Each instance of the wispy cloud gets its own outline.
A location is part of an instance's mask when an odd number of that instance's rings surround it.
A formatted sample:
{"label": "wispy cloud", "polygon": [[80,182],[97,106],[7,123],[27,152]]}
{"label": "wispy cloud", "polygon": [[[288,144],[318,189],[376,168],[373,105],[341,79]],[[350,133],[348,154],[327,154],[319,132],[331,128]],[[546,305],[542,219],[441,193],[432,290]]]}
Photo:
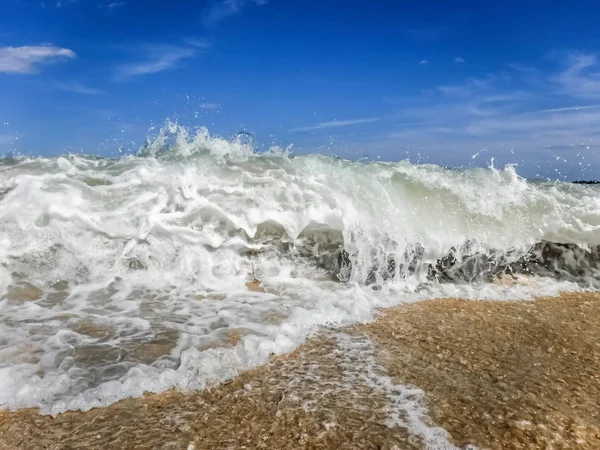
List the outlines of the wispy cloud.
{"label": "wispy cloud", "polygon": [[71,82],[67,83],[55,83],[56,88],[66,92],[70,92],[85,95],[98,95],[104,93],[101,90],[87,86],[83,84],[76,82]]}
{"label": "wispy cloud", "polygon": [[107,8],[113,10],[111,9],[116,9],[124,6],[126,2],[122,1],[115,1],[117,2],[112,2],[107,5]]}
{"label": "wispy cloud", "polygon": [[35,73],[39,71],[40,66],[54,63],[70,59],[74,59],[76,55],[74,51],[66,48],[61,48],[48,44],[33,46],[9,47],[0,47],[0,72],[16,74],[28,74]]}
{"label": "wispy cloud", "polygon": [[217,109],[221,108],[221,105],[217,103],[202,103],[198,105],[199,108],[206,109]]}
{"label": "wispy cloud", "polygon": [[596,54],[584,53],[578,54],[568,54],[565,61],[567,68],[562,72],[553,77],[553,81],[559,84],[563,93],[569,95],[585,99],[600,99],[600,73],[598,66],[598,59]]}
{"label": "wispy cloud", "polygon": [[419,64],[422,65],[424,65],[428,64],[428,60],[424,59],[422,59]]}
{"label": "wispy cloud", "polygon": [[290,131],[300,132],[317,130],[322,129],[326,129],[340,127],[355,125],[370,123],[375,122],[380,120],[380,118],[361,118],[363,119],[342,120],[338,121],[338,120],[323,122],[317,124],[312,126],[303,127],[295,128]]}
{"label": "wispy cloud", "polygon": [[576,136],[580,136],[580,140],[585,136],[591,137],[600,134],[596,129],[596,125],[600,119],[600,112],[592,109],[570,108],[558,108],[557,112],[539,111],[502,115],[472,122],[464,129],[468,134],[474,136],[497,135],[502,133],[505,137],[534,138],[540,142],[544,142],[548,146],[552,146],[554,142],[560,141],[561,145],[565,144],[562,138],[566,137],[570,140]]}
{"label": "wispy cloud", "polygon": [[461,83],[442,85],[426,91],[410,100],[410,108],[405,107],[407,98],[397,99],[398,107],[375,132],[367,131],[358,142],[355,135],[339,142],[349,151],[374,151],[396,155],[401,152],[413,158],[431,154],[431,161],[440,164],[457,165],[489,162],[491,157],[495,157],[498,164],[514,162],[527,169],[526,175],[559,176],[570,178],[596,178],[600,164],[600,66],[600,57],[588,54],[564,54],[555,70],[527,65],[511,65],[509,70],[503,68],[482,78],[468,78]]}
{"label": "wispy cloud", "polygon": [[210,40],[202,38],[198,38],[188,37],[183,39],[183,40],[187,45],[200,49],[207,49],[212,48],[213,44]]}
{"label": "wispy cloud", "polygon": [[461,57],[457,57],[454,59],[455,63],[464,63],[465,61],[466,60]]}
{"label": "wispy cloud", "polygon": [[600,107],[599,103],[594,105],[586,105],[567,107],[558,108],[554,108],[536,111],[539,113],[557,113],[564,112],[575,111],[600,108]]}
{"label": "wispy cloud", "polygon": [[156,73],[175,68],[181,65],[185,60],[189,60],[198,55],[199,49],[195,47],[191,47],[164,45],[152,45],[142,47],[141,51],[144,55],[139,61],[126,63],[118,66],[115,80],[120,81],[143,75],[147,75]]}
{"label": "wispy cloud", "polygon": [[243,9],[249,5],[256,5],[260,6],[266,4],[268,0],[221,0],[213,2],[211,7],[206,11],[205,18],[205,22],[209,25],[213,25],[228,17],[238,15],[242,12]]}
{"label": "wispy cloud", "polygon": [[489,76],[486,78],[471,78],[461,84],[453,85],[442,85],[437,87],[438,91],[447,96],[461,97],[470,96],[474,94],[490,91],[497,78],[493,76]]}
{"label": "wispy cloud", "polygon": [[398,125],[387,135],[381,133],[375,138],[379,149],[420,148],[422,152],[431,152],[434,148],[456,149],[436,156],[438,162],[454,164],[466,163],[472,153],[479,155],[483,148],[486,158],[503,156],[505,162],[520,161],[531,165],[559,157],[562,165],[569,159],[571,173],[591,173],[594,161],[599,165],[600,144],[600,103],[600,74],[594,70],[597,60],[595,55],[565,56],[563,68],[553,73],[529,67],[525,70],[520,66],[511,66],[512,72],[501,71],[483,78],[471,78],[460,84],[439,86],[427,96],[415,100],[412,108],[399,110],[395,119]]}

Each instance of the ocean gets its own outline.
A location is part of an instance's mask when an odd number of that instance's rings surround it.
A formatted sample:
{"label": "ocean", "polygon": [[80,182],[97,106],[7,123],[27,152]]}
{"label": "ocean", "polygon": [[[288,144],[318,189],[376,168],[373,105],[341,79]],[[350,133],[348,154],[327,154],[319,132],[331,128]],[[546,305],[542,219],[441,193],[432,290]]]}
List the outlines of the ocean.
{"label": "ocean", "polygon": [[320,155],[297,156],[280,147],[256,154],[251,142],[213,137],[203,128],[195,134],[173,124],[136,154],[115,159],[78,155],[44,158],[17,157],[0,160],[0,407],[14,410],[36,406],[44,415],[106,406],[125,398],[176,388],[186,392],[226,380],[277,355],[289,353],[321,329],[370,322],[382,308],[428,299],[447,298],[510,300],[555,295],[562,291],[597,291],[600,286],[600,185],[524,179],[514,166],[459,169],[407,162],[352,161]]}

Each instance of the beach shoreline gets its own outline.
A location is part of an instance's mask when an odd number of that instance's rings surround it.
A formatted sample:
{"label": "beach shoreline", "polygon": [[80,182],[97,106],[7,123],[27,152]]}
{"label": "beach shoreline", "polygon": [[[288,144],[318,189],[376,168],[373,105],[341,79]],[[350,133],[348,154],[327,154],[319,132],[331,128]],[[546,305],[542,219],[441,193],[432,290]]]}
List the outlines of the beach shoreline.
{"label": "beach shoreline", "polygon": [[[279,356],[226,382],[198,392],[184,393],[173,390],[122,401],[86,412],[70,411],[54,418],[40,415],[36,410],[0,411],[0,448],[315,448],[350,448],[409,449],[427,448],[427,443],[463,447],[469,444],[489,449],[554,448],[600,448],[600,405],[600,356],[600,293],[565,293],[558,297],[540,298],[533,301],[480,301],[449,299],[430,300],[397,306],[382,312],[375,321],[338,330],[324,330],[290,354]],[[428,417],[419,415],[426,408]]]}

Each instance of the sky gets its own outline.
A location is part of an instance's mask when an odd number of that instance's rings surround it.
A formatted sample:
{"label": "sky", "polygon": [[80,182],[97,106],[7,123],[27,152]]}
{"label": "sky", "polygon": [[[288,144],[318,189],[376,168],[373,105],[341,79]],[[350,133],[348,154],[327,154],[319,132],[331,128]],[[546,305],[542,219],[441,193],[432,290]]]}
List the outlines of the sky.
{"label": "sky", "polygon": [[434,1],[192,0],[0,0],[0,153],[53,156],[75,151],[114,157],[137,149],[169,120],[191,128],[205,126],[215,135],[229,137],[242,130],[251,133],[260,148],[291,146],[296,154],[319,152],[354,159],[404,160],[461,167],[515,164],[522,176],[567,179],[600,179],[600,35],[598,31],[599,1]]}

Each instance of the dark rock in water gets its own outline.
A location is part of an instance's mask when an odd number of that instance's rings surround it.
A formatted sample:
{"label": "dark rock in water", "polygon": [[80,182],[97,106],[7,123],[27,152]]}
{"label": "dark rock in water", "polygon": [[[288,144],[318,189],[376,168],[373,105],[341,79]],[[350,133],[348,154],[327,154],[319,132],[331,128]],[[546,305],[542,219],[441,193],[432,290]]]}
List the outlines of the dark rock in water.
{"label": "dark rock in water", "polygon": [[393,254],[387,254],[385,266],[374,265],[370,270],[365,281],[366,285],[374,284],[377,280],[378,274],[382,281],[393,280],[398,273],[401,278],[405,278],[410,275],[413,274],[421,267],[424,250],[422,246],[415,246],[413,249],[404,251],[403,259],[404,263],[398,264],[396,261],[397,257]]}
{"label": "dark rock in water", "polygon": [[138,259],[136,258],[131,258],[127,260],[127,265],[129,269],[134,270],[144,270],[148,268]]}
{"label": "dark rock in water", "polygon": [[365,285],[369,286],[375,284],[377,280],[377,276],[378,266],[374,266],[369,272],[365,281]]}
{"label": "dark rock in water", "polygon": [[512,265],[512,268],[517,271],[539,275],[560,277],[568,279],[572,277],[578,278],[597,270],[600,268],[600,246],[593,247],[589,249],[584,248],[574,244],[569,244],[546,242],[542,242],[533,246],[528,255],[516,263]]}
{"label": "dark rock in water", "polygon": [[[379,265],[374,265],[370,270],[365,281],[366,286],[372,285],[377,282],[378,276],[384,281],[390,280],[395,278],[396,270],[396,263],[394,255],[392,254],[387,256],[387,263],[382,270]],[[377,290],[375,285],[373,289]]]}
{"label": "dark rock in water", "polygon": [[58,291],[64,291],[68,290],[69,286],[69,282],[65,280],[58,280],[51,284],[51,286],[52,288]]}
{"label": "dark rock in water", "polygon": [[350,273],[352,268],[352,263],[350,259],[350,256],[347,251],[343,250],[341,250],[339,254],[338,262],[340,269],[346,269],[348,272],[348,277]]}
{"label": "dark rock in water", "polygon": [[405,278],[425,269],[428,280],[442,283],[492,281],[506,275],[522,274],[544,276],[576,282],[589,283],[590,277],[600,269],[600,245],[589,249],[573,244],[555,243],[543,241],[536,244],[522,256],[515,254],[516,250],[503,252],[492,249],[482,254],[472,241],[457,247],[452,247],[448,253],[433,264],[425,263],[423,259],[424,249],[420,246],[405,252],[401,263],[397,264],[395,256],[390,254],[387,258],[387,266],[383,267],[378,264],[372,266],[364,282],[367,286],[390,280],[396,277]]}
{"label": "dark rock in water", "polygon": [[344,249],[344,239],[341,231],[317,224],[311,224],[301,232],[296,241],[296,249],[301,256],[314,260],[317,266],[326,270],[334,281],[346,281],[349,277],[351,269],[351,263],[349,254]]}
{"label": "dark rock in water", "polygon": [[392,279],[395,277],[396,267],[396,263],[395,258],[393,254],[389,254],[387,258],[387,265],[386,270],[383,271],[381,275],[384,281],[385,280]]}
{"label": "dark rock in water", "polygon": [[345,259],[344,254],[348,255],[346,252],[340,249],[336,249],[338,250],[328,253],[324,253],[320,255],[316,258],[316,262],[317,266],[328,271],[329,274],[334,281],[344,281],[348,278],[345,277],[344,263]]}
{"label": "dark rock in water", "polygon": [[[600,246],[589,248],[571,244],[555,243],[544,241],[533,245],[527,252],[522,249],[502,250],[489,249],[483,251],[479,243],[471,241],[450,248],[448,253],[433,263],[425,258],[426,250],[420,243],[410,245],[399,254],[392,251],[400,246],[394,241],[385,241],[371,251],[371,263],[363,254],[350,254],[346,251],[342,232],[321,224],[309,224],[294,241],[290,239],[282,225],[270,220],[259,225],[254,238],[247,238],[252,242],[261,244],[260,248],[246,250],[246,254],[251,257],[267,252],[274,252],[278,255],[287,255],[292,258],[302,258],[327,271],[331,280],[345,282],[351,279],[353,270],[367,270],[363,283],[378,289],[382,284],[398,278],[403,279],[414,277],[440,283],[496,281],[506,275],[524,274],[551,277],[587,284],[591,283],[600,285],[600,279],[597,275],[600,268]],[[383,247],[393,250],[383,257],[378,251]],[[145,267],[132,262],[130,269],[141,269]]]}
{"label": "dark rock in water", "polygon": [[287,237],[287,233],[283,225],[277,222],[272,220],[268,220],[259,224],[256,231],[254,238],[251,240],[259,242],[267,240],[278,239],[283,239]]}
{"label": "dark rock in water", "polygon": [[399,271],[404,278],[415,273],[421,267],[425,251],[424,247],[420,244],[416,244],[405,250],[402,260],[409,263],[405,266],[405,264],[400,264]]}
{"label": "dark rock in water", "polygon": [[598,180],[587,180],[589,181],[581,180],[576,180],[578,181],[574,181],[571,183],[578,184],[600,184],[600,181]]}
{"label": "dark rock in water", "polygon": [[490,279],[505,271],[507,264],[504,259],[505,255],[499,253],[493,250],[485,253],[480,253],[474,249],[474,243],[467,242],[459,247],[452,247],[447,255],[437,260],[435,264],[428,267],[428,279],[440,282],[450,282],[459,281],[472,282],[487,278]]}
{"label": "dark rock in water", "polygon": [[546,276],[574,281],[580,280],[585,276],[595,272],[600,268],[600,246],[589,249],[573,244],[555,243],[544,241],[536,244],[524,255],[515,260],[511,256],[511,252],[502,253],[492,250],[485,253],[470,253],[468,244],[461,249],[454,248],[444,257],[439,259],[436,264],[429,267],[428,278],[440,282],[450,282],[463,281],[470,282],[493,279],[503,274],[522,274]]}

